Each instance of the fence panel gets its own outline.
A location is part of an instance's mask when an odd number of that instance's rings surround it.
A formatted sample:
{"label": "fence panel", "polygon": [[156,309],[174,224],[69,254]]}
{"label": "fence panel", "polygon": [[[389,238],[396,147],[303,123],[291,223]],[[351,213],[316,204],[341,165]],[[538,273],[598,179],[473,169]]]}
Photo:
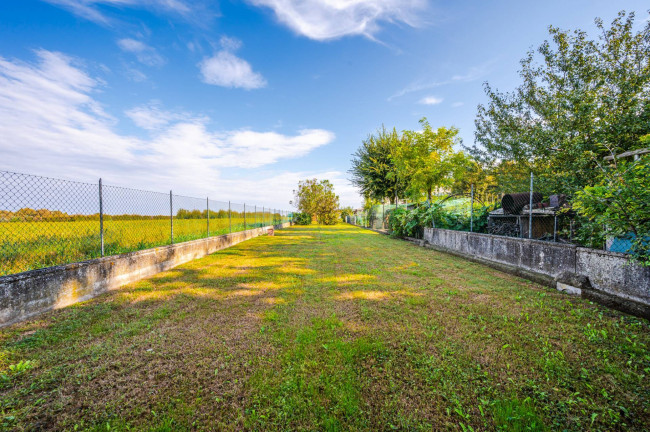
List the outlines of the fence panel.
{"label": "fence panel", "polygon": [[85,183],[4,171],[0,171],[0,275],[7,275],[29,270],[75,262],[229,233],[285,221],[289,213],[261,206],[239,204],[194,197],[105,185],[100,180],[96,183]]}
{"label": "fence panel", "polygon": [[63,264],[99,257],[101,253],[99,210],[99,185],[0,171],[0,276],[22,271]]}
{"label": "fence panel", "polygon": [[214,236],[226,234],[230,233],[229,207],[229,203],[221,201],[209,200],[209,222],[210,236]]}
{"label": "fence panel", "polygon": [[177,243],[208,237],[208,225],[209,221],[208,216],[208,205],[207,198],[199,198],[177,195],[173,195],[173,207],[174,237],[174,242]]}
{"label": "fence panel", "polygon": [[102,189],[104,217],[103,215],[105,255],[111,255],[171,244],[172,240],[172,226],[170,200],[170,194],[119,187],[102,185]]}

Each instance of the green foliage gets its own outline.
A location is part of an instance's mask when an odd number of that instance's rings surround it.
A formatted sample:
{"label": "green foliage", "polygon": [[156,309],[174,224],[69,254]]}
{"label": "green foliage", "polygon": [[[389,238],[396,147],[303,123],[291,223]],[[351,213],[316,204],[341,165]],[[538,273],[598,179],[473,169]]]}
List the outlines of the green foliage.
{"label": "green foliage", "polygon": [[[463,198],[464,205],[455,208],[451,207],[442,202],[428,203],[423,203],[411,210],[400,208],[393,210],[389,213],[389,226],[393,235],[404,237],[422,237],[423,228],[428,227],[465,231],[470,231],[472,224],[469,203]],[[473,232],[486,232],[488,215],[497,205],[485,206],[475,203],[473,217]]]}
{"label": "green foliage", "polygon": [[347,221],[347,217],[350,216],[354,215],[354,211],[351,206],[347,206],[340,210],[340,216],[342,221],[345,222]]}
{"label": "green foliage", "polygon": [[351,180],[353,184],[359,188],[362,195],[370,199],[383,201],[387,197],[393,202],[396,196],[403,197],[405,186],[403,181],[398,177],[393,159],[394,150],[399,145],[402,138],[397,132],[395,128],[389,133],[383,126],[375,135],[370,135],[355,152],[351,161],[352,166],[349,171],[352,176]]}
{"label": "green foliage", "polygon": [[312,222],[312,215],[308,213],[302,212],[297,212],[293,214],[293,223],[297,225],[310,225]]}
{"label": "green foliage", "polygon": [[537,178],[545,177],[549,188],[556,193],[566,193],[570,195],[586,186],[598,183],[602,176],[596,165],[605,156],[639,148],[639,137],[650,132],[650,20],[635,33],[634,13],[621,12],[608,29],[600,19],[595,20],[601,36],[596,40],[591,40],[584,31],[568,32],[552,26],[549,30],[552,41],[546,41],[536,50],[541,59],[532,51],[522,60],[520,74],[523,83],[511,93],[501,93],[486,83],[485,90],[489,100],[487,105],[479,105],[476,121],[476,144],[471,152],[485,162],[512,161],[526,172],[534,171]]}
{"label": "green foliage", "polygon": [[630,163],[618,160],[617,165],[603,169],[604,175],[603,179],[594,186],[588,186],[577,192],[572,204],[576,210],[586,217],[583,227],[588,231],[599,232],[603,235],[630,239],[632,244],[631,254],[643,265],[650,266],[650,157],[645,156],[635,162]]}
{"label": "green foliage", "polygon": [[295,199],[292,203],[302,212],[315,216],[319,224],[331,225],[336,223],[338,219],[339,198],[334,192],[332,183],[328,180],[307,179],[309,180],[299,181],[298,190],[294,191]]}
{"label": "green foliage", "polygon": [[537,413],[533,404],[530,398],[526,398],[523,402],[516,399],[500,400],[495,402],[491,408],[494,416],[495,423],[499,430],[514,432],[529,432],[544,431],[548,430]]}
{"label": "green foliage", "polygon": [[454,153],[453,146],[460,143],[458,136],[458,129],[441,127],[434,131],[425,117],[419,121],[423,128],[422,132],[404,131],[404,138],[394,150],[393,157],[398,177],[407,182],[409,195],[414,198],[419,198],[422,193],[426,193],[427,199],[431,201],[433,189],[449,186],[452,182],[454,173],[463,169],[466,161],[462,153]]}

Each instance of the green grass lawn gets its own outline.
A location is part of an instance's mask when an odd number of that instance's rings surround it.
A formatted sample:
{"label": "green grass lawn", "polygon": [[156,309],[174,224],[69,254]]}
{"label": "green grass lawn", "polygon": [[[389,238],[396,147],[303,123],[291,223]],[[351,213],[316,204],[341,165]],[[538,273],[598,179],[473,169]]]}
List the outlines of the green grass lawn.
{"label": "green grass lawn", "polygon": [[650,423],[650,325],[646,322],[473,263],[351,226],[332,227],[295,227],[251,240],[87,302],[42,315],[38,319],[0,330],[0,428],[15,430],[346,430],[648,430]]}

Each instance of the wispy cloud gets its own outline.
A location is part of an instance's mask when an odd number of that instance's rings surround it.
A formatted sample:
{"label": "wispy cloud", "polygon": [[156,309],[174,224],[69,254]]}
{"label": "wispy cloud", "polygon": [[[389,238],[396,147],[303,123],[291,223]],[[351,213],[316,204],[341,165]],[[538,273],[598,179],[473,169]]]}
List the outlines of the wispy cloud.
{"label": "wispy cloud", "polygon": [[419,22],[417,14],[427,7],[427,0],[247,0],[253,5],[270,8],[280,22],[298,34],[318,41],[333,39],[351,35],[363,35],[371,38],[379,29],[379,22],[398,23],[403,23],[410,26],[417,26]]}
{"label": "wispy cloud", "polygon": [[222,37],[220,41],[223,49],[212,56],[204,59],[199,65],[203,82],[224,87],[243,88],[248,90],[261,88],[266,86],[267,82],[261,74],[254,71],[249,63],[245,60],[236,56],[233,52],[241,47],[241,43],[238,39],[226,37]]}
{"label": "wispy cloud", "polygon": [[139,40],[128,38],[117,40],[118,45],[123,51],[134,54],[140,63],[149,66],[162,66],[166,61],[156,50],[156,49]]}
{"label": "wispy cloud", "polygon": [[[273,131],[235,130],[211,130],[209,118],[181,112],[168,111],[156,102],[128,110],[127,115],[142,128],[144,137],[120,134],[115,129],[117,120],[106,113],[94,96],[102,87],[101,81],[91,76],[72,58],[60,53],[41,50],[36,52],[39,61],[30,63],[0,57],[0,133],[2,137],[0,169],[27,170],[45,175],[86,178],[96,178],[101,172],[115,183],[159,190],[172,187],[196,193],[220,190],[224,196],[236,193],[237,189],[227,189],[219,174],[221,170],[232,167],[245,169],[267,167],[282,159],[297,158],[334,141],[334,133],[321,129],[303,129],[290,136]],[[258,178],[266,191],[269,187],[256,171],[247,171],[251,179]]]}
{"label": "wispy cloud", "polygon": [[456,108],[460,107],[464,105],[464,102],[455,102],[450,105],[454,108]]}
{"label": "wispy cloud", "polygon": [[492,60],[480,65],[469,68],[465,73],[453,75],[451,78],[444,80],[432,80],[430,81],[422,80],[414,82],[390,96],[387,100],[391,101],[396,98],[403,96],[410,93],[431,89],[457,83],[469,82],[477,80],[487,75],[491,69],[495,61]]}
{"label": "wispy cloud", "polygon": [[197,15],[196,9],[204,9],[195,1],[191,8],[187,1],[179,0],[43,0],[54,5],[62,7],[79,16],[97,23],[107,25],[112,23],[112,19],[107,16],[105,12],[105,7],[122,8],[126,7],[146,9],[154,11],[170,13],[186,17]]}
{"label": "wispy cloud", "polygon": [[434,105],[439,104],[443,102],[443,98],[441,98],[433,96],[429,96],[422,98],[419,102],[420,104],[429,105]]}

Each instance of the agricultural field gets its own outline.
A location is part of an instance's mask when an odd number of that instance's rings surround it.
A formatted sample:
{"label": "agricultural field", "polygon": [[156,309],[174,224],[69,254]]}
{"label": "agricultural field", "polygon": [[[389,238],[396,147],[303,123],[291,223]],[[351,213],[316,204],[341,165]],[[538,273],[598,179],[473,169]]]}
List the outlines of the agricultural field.
{"label": "agricultural field", "polygon": [[[51,266],[81,261],[101,257],[101,242],[98,218],[92,217],[87,218],[79,217],[80,220],[68,221],[28,221],[0,222],[0,276]],[[171,244],[171,228],[170,219],[160,217],[148,219],[112,219],[107,217],[104,221],[104,250],[106,256]],[[208,222],[206,218],[194,219],[173,218],[174,243],[204,238],[208,235]],[[209,235],[214,236],[228,233],[232,223],[232,232],[245,230],[245,222],[243,217],[233,217],[231,222],[227,218],[211,218],[209,224]],[[266,220],[262,224],[262,215],[247,215],[246,228],[260,227],[272,222],[272,215],[265,214]]]}
{"label": "agricultural field", "polygon": [[484,266],[349,225],[296,227],[253,239],[83,303],[44,314],[38,318],[0,330],[0,428],[19,431],[35,430],[122,431],[256,430],[261,431],[295,430],[360,431],[394,430],[511,431],[645,431],[650,423],[650,323],[558,292]]}

